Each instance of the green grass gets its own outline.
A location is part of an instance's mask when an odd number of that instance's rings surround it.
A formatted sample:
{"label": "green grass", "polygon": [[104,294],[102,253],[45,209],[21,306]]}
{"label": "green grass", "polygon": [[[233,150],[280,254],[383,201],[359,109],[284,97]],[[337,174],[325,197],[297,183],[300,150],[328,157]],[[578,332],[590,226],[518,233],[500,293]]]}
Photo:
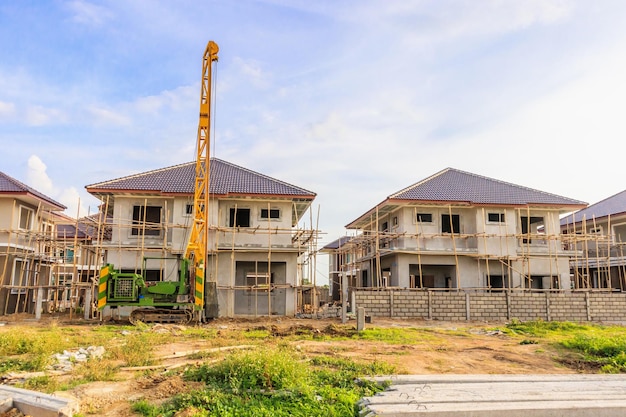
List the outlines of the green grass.
{"label": "green grass", "polygon": [[592,324],[580,324],[568,322],[551,322],[535,321],[525,323],[513,322],[507,326],[507,333],[511,335],[529,336],[533,339],[526,338],[522,340],[520,344],[529,343],[536,344],[542,340],[565,351],[561,362],[584,371],[596,371],[608,373],[626,373],[626,328],[619,326],[607,326]]}
{"label": "green grass", "polygon": [[294,350],[278,347],[234,353],[218,364],[201,366],[187,372],[187,379],[204,383],[203,389],[180,395],[164,405],[157,406],[141,401],[133,405],[133,410],[144,416],[173,416],[177,413],[198,416],[250,417],[267,416],[285,417],[290,416],[356,416],[356,403],[361,397],[372,395],[384,388],[379,385],[359,378],[366,376],[394,373],[394,368],[379,362],[361,363],[350,360],[324,356],[309,358]]}

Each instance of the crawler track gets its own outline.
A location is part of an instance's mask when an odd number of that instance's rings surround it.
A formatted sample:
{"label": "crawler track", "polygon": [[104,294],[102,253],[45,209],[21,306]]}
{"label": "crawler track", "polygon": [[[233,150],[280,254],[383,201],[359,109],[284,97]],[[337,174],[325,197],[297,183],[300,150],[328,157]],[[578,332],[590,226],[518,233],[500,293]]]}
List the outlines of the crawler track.
{"label": "crawler track", "polygon": [[132,324],[137,324],[138,322],[149,323],[176,323],[185,324],[190,322],[193,317],[193,311],[184,309],[180,310],[168,309],[146,308],[132,310],[129,319]]}

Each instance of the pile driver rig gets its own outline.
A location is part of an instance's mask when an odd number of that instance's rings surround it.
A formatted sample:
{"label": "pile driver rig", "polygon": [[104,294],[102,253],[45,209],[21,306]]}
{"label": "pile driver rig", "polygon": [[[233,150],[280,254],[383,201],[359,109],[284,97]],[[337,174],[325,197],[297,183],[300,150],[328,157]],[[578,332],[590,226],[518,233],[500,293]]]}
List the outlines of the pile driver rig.
{"label": "pile driver rig", "polygon": [[[149,282],[146,278],[146,257],[141,273],[120,272],[111,264],[104,265],[100,271],[98,294],[98,308],[134,307],[129,317],[131,323],[142,322],[166,322],[184,323],[195,319],[199,321],[205,316],[205,296],[207,253],[209,224],[210,143],[212,84],[213,65],[218,59],[218,46],[214,41],[209,41],[204,53],[202,75],[199,119],[196,150],[193,213],[193,220],[183,258],[179,262],[178,281],[165,281]],[[215,317],[218,312],[212,311],[209,316]],[[211,303],[215,311],[217,303]],[[211,294],[215,296],[213,287]]]}

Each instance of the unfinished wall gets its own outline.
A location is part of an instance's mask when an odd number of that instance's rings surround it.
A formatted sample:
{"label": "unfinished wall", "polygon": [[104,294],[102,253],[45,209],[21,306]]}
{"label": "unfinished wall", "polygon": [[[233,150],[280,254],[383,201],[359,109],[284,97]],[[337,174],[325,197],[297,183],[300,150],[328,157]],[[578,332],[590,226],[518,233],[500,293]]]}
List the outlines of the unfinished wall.
{"label": "unfinished wall", "polygon": [[354,291],[355,309],[359,307],[365,308],[366,314],[374,317],[409,318],[454,321],[474,320],[479,321],[499,321],[517,319],[523,321],[541,320],[546,321],[566,321],[621,322],[626,321],[626,294],[606,292],[575,292],[563,293],[545,291],[533,293],[527,292],[452,292],[398,289],[376,290],[359,289]]}

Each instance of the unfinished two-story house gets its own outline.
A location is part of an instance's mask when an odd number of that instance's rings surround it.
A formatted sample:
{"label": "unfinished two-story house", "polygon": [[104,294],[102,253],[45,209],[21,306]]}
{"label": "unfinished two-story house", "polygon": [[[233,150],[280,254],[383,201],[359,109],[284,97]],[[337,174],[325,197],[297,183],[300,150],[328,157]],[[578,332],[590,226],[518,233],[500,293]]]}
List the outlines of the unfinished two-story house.
{"label": "unfinished two-story house", "polygon": [[622,291],[626,288],[626,190],[614,195],[561,219],[561,227],[564,238],[573,249],[577,249],[576,256],[571,259],[571,268],[576,288],[592,288]]}
{"label": "unfinished two-story house", "polygon": [[[31,187],[0,171],[0,314],[27,313],[34,313],[38,287],[48,289],[51,284],[51,273],[55,260],[55,226],[54,221],[55,213],[65,210],[65,206]],[[46,295],[41,294],[40,299]]]}
{"label": "unfinished two-story house", "polygon": [[506,289],[569,289],[574,286],[570,280],[569,261],[572,252],[564,247],[560,234],[560,215],[587,206],[583,202],[455,169],[448,168],[391,195],[347,225],[347,229],[356,231],[357,235],[339,247],[340,252],[351,253],[351,263],[335,269],[357,273],[357,287],[388,287],[449,289],[458,288],[494,291]]}
{"label": "unfinished two-story house", "polygon": [[[206,281],[216,285],[218,305],[207,305],[207,315],[223,317],[266,315],[279,315],[290,316],[295,314],[298,295],[297,287],[301,285],[303,255],[310,251],[314,232],[298,229],[298,223],[315,198],[315,193],[213,157],[210,164],[210,200],[207,212],[209,227]],[[112,264],[123,272],[143,272],[147,281],[177,281],[178,264],[185,251],[193,218],[193,200],[195,181],[195,163],[192,162],[93,184],[86,187],[87,191],[100,199],[109,220],[110,238],[101,240],[100,245],[106,263]],[[216,300],[206,296],[205,300]]]}

